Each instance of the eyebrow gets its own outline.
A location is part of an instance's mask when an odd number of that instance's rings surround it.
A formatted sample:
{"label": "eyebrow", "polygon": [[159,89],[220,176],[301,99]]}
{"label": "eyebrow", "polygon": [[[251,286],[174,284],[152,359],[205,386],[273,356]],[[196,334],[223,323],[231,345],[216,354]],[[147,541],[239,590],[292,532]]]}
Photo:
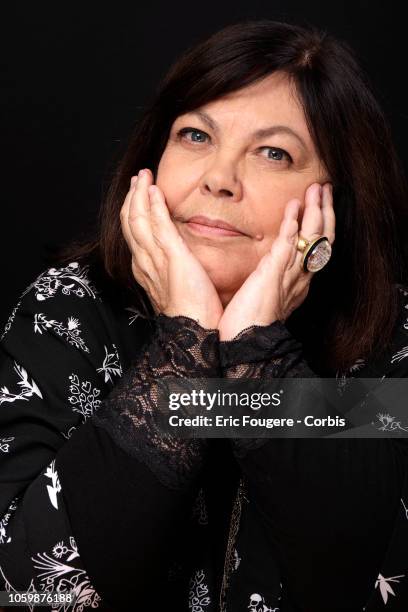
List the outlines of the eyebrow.
{"label": "eyebrow", "polygon": [[[275,125],[265,128],[261,128],[255,131],[250,134],[251,137],[257,140],[280,133],[285,133],[291,135],[297,139],[305,150],[307,146],[304,140],[298,133],[288,126],[284,125]],[[199,117],[215,132],[219,132],[219,128],[217,123],[208,114],[203,111],[196,110],[189,113],[195,115]]]}

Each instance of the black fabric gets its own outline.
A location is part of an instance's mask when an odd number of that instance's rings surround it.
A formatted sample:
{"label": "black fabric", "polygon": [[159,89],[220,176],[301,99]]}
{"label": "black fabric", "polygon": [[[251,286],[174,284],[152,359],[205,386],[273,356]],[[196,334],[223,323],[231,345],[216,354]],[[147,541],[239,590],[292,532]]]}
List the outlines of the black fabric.
{"label": "black fabric", "polygon": [[[225,540],[229,514],[220,502],[214,480],[218,475],[211,465],[222,461],[222,474],[228,473],[226,467],[231,458],[226,452],[224,440],[213,440],[211,458],[201,480],[202,487],[211,478],[210,490],[213,496],[208,503],[209,513],[217,512],[219,521],[214,521],[213,541],[219,544],[212,549],[204,538],[199,542],[190,538],[198,536],[192,529],[190,513],[198,485],[180,491],[167,488],[141,463],[124,452],[112,440],[106,430],[88,422],[73,436],[71,441],[58,454],[56,462],[60,474],[69,519],[77,540],[84,564],[95,578],[94,584],[104,601],[118,610],[152,604],[152,593],[166,593],[166,610],[182,609],[181,601],[188,601],[188,582],[190,566],[185,564],[188,558],[191,564],[199,551],[197,562],[202,562],[201,553],[208,553],[207,562],[214,566],[218,582],[222,574],[224,559],[222,552],[226,544]],[[220,488],[234,490],[237,481],[228,482],[221,479]]]}
{"label": "black fabric", "polygon": [[186,536],[190,508],[193,502],[197,487],[174,491],[163,485],[144,464],[131,457],[113,442],[106,430],[88,422],[72,436],[71,442],[58,452],[56,463],[60,476],[69,519],[77,540],[83,563],[92,577],[97,591],[108,604],[119,610],[151,605],[153,593],[166,591],[168,599],[175,607],[183,596],[187,600],[188,592],[182,592],[180,583],[176,581],[177,591],[172,597],[171,590],[172,583],[167,581],[169,568],[187,553]]}
{"label": "black fabric", "polygon": [[[274,439],[241,452],[228,440],[162,440],[154,432],[155,384],[165,375],[185,377],[208,376],[268,378],[316,375],[305,361],[301,345],[282,323],[249,327],[230,343],[219,343],[213,330],[205,330],[188,317],[157,318],[137,309],[99,272],[83,263],[73,262],[64,267],[48,269],[27,288],[10,317],[2,337],[0,371],[0,587],[11,590],[76,588],[80,599],[73,611],[151,608],[195,612],[235,611],[334,612],[400,610],[408,608],[408,495],[406,446],[403,440],[322,440]],[[361,393],[357,378],[408,376],[408,289],[398,286],[402,310],[389,351],[374,362],[357,361],[349,371],[336,374],[341,392]]]}
{"label": "black fabric", "polygon": [[[230,556],[222,609],[230,612],[275,610],[281,612],[349,612],[382,610],[385,604],[392,610],[405,610],[408,600],[408,578],[405,542],[408,535],[408,487],[407,474],[408,438],[362,439],[276,439],[237,439],[231,441],[232,450],[244,474],[237,508],[239,516],[239,526],[231,535],[229,546]],[[268,326],[247,328],[231,341],[220,343],[220,360],[223,376],[230,379],[245,377],[261,379],[291,377],[312,378],[316,376],[302,356],[302,348],[282,323],[277,321]],[[337,373],[339,391],[346,405],[363,398],[365,389],[357,383],[359,378],[408,377],[408,290],[399,286],[400,311],[392,346],[370,363],[360,358],[349,372]]]}
{"label": "black fabric", "polygon": [[[358,439],[333,440],[325,439],[276,439],[250,453],[240,462],[245,474],[247,486],[240,531],[234,545],[241,560],[237,571],[232,573],[226,609],[236,612],[248,610],[249,596],[254,592],[263,595],[266,605],[284,612],[327,612],[361,611],[371,595],[377,578],[382,568],[397,517],[402,509],[400,499],[404,486],[407,456],[392,440]],[[390,575],[400,575],[406,573],[406,557],[402,555],[394,561],[401,569]],[[405,604],[400,601],[395,609],[403,610]]]}
{"label": "black fabric", "polygon": [[[213,609],[217,609],[216,595],[223,569],[223,552],[232,502],[237,483],[237,472],[228,445],[221,440],[210,442],[211,452],[206,462],[200,448],[209,445],[205,442],[173,440],[170,448],[149,434],[149,419],[139,421],[146,434],[139,438],[144,445],[134,457],[123,452],[119,421],[126,409],[125,426],[137,434],[136,403],[142,409],[139,415],[146,417],[155,393],[144,394],[145,389],[135,389],[135,372],[145,375],[144,383],[152,393],[155,381],[166,374],[162,371],[152,371],[161,364],[171,376],[219,374],[216,363],[203,370],[203,359],[208,359],[215,332],[202,330],[193,320],[180,317],[171,320],[164,316],[150,319],[110,285],[109,280],[87,264],[73,262],[64,267],[47,269],[27,288],[10,316],[2,337],[0,373],[0,442],[1,446],[0,495],[3,510],[0,522],[0,585],[8,590],[54,590],[75,588],[79,597],[74,612],[88,608],[110,610],[117,605],[115,585],[121,584],[119,601],[150,596],[149,583],[154,582],[154,593],[163,592],[168,609],[187,610],[196,597],[206,598]],[[131,551],[122,537],[128,520],[117,511],[118,503],[127,501],[152,518],[165,508],[165,489],[160,478],[169,484],[169,509],[173,500],[189,498],[177,514],[184,516],[185,540],[180,529],[167,571],[164,549],[162,566],[167,582],[162,586],[158,572],[137,584],[123,581]],[[133,466],[144,483],[150,475],[151,489],[133,501],[129,495],[133,481],[128,469],[117,470],[123,462]],[[82,457],[77,453],[85,425],[91,424],[104,406],[106,410],[96,434],[82,446]],[[148,532],[143,524],[131,521],[136,541],[139,532],[139,554],[149,559]],[[110,538],[98,526],[106,520],[115,543],[110,548],[104,544]],[[70,520],[76,521],[77,511],[79,516],[87,512],[89,519],[74,530]],[[72,463],[60,469],[59,449]],[[108,495],[105,505],[91,503],[104,492]],[[161,487],[164,496],[162,504],[153,493]],[[99,458],[93,474],[92,444],[96,446],[95,461]],[[119,540],[115,536],[118,523],[124,528]],[[187,483],[173,476],[183,474],[192,480]],[[89,474],[90,489],[79,476]],[[179,498],[172,487],[184,488]],[[82,560],[81,547],[85,547],[86,565]],[[62,485],[65,481],[70,492],[65,494]],[[85,509],[81,507],[88,492],[89,496]],[[153,437],[163,452],[155,450]],[[79,477],[75,491],[73,474]],[[178,523],[175,516],[169,531]],[[110,491],[118,491],[118,496],[109,495]],[[101,587],[102,599],[95,584]]]}

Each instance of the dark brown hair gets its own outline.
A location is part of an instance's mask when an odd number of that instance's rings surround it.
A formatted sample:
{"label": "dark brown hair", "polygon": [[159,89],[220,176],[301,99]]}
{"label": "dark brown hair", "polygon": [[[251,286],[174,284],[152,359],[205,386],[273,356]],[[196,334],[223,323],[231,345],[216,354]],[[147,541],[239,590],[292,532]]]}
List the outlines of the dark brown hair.
{"label": "dark brown hair", "polygon": [[332,257],[328,265],[314,276],[306,301],[288,318],[287,325],[305,344],[305,350],[318,347],[321,368],[346,369],[357,359],[387,347],[396,321],[398,306],[395,282],[401,282],[405,271],[396,219],[406,211],[407,189],[403,170],[392,141],[391,132],[366,74],[349,45],[312,26],[303,26],[263,19],[232,23],[191,47],[170,67],[130,137],[117,163],[104,196],[95,235],[84,243],[75,243],[61,251],[60,262],[92,256],[100,261],[107,274],[121,287],[133,292],[135,302],[150,312],[144,291],[133,278],[128,247],[122,235],[119,213],[128,190],[131,177],[144,167],[150,168],[155,176],[172,124],[177,117],[265,77],[278,70],[286,73],[295,83],[312,138],[332,180],[336,220],[336,237]]}

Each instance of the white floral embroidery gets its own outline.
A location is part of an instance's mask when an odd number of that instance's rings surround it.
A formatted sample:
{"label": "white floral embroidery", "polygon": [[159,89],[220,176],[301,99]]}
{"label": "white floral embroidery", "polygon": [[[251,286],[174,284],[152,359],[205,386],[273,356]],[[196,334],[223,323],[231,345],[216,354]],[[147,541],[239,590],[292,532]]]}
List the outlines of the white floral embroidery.
{"label": "white floral embroidery", "polygon": [[382,427],[377,427],[378,430],[383,431],[393,431],[396,429],[404,431],[408,431],[408,428],[401,427],[401,421],[395,421],[395,417],[391,416],[388,414],[383,414],[379,413],[376,415],[378,419],[382,424]]}
{"label": "white floral embroidery", "polygon": [[14,437],[11,437],[7,438],[0,438],[0,451],[5,453],[8,452],[9,452],[9,443],[13,441],[16,438]]}
{"label": "white floral embroidery", "polygon": [[52,480],[52,485],[47,485],[47,490],[51,503],[54,508],[58,509],[58,502],[57,495],[61,490],[61,486],[58,475],[57,471],[55,468],[55,460],[53,460],[49,466],[48,465],[46,471],[44,475]]}
{"label": "white floral embroidery", "polygon": [[12,539],[9,535],[7,537],[6,528],[13,513],[17,508],[17,503],[18,497],[15,497],[10,504],[6,512],[0,521],[0,544],[9,543]]}
{"label": "white floral embroidery", "polygon": [[[31,557],[36,569],[42,570],[38,575],[42,583],[42,591],[74,591],[77,598],[70,612],[82,612],[85,607],[97,608],[102,600],[91,584],[85,570],[76,568],[71,562],[79,556],[76,543],[73,537],[70,537],[70,547],[65,545],[63,541],[57,542],[52,549],[52,553],[55,558],[46,553],[37,553],[36,557]],[[62,561],[57,561],[64,556],[67,557]],[[64,609],[59,606],[58,610]]]}
{"label": "white floral embroidery", "polygon": [[[89,266],[84,266],[81,268],[77,262],[72,262],[65,267],[59,268],[49,268],[47,272],[43,272],[27,287],[20,296],[18,301],[11,313],[6,324],[0,340],[1,342],[10,329],[23,298],[26,294],[34,288],[36,289],[36,297],[38,301],[43,301],[54,296],[57,292],[58,288],[61,288],[63,293],[68,295],[72,292],[79,297],[83,297],[88,294],[95,299],[99,292],[92,285],[87,275]],[[63,279],[74,280],[73,284],[64,284]],[[75,285],[78,288],[74,289]]]}
{"label": "white floral embroidery", "polygon": [[396,596],[389,582],[394,582],[399,583],[398,578],[404,577],[406,575],[402,575],[386,578],[380,574],[379,574],[377,579],[375,583],[375,588],[379,587],[380,592],[385,605],[388,599],[388,594]]}
{"label": "white floral embroidery", "polygon": [[1,342],[11,327],[12,324],[14,320],[16,314],[22,302],[23,297],[32,289],[37,281],[40,277],[41,275],[23,291],[19,298],[18,302],[12,311],[9,317],[7,322],[3,333],[0,339]]}
{"label": "white floral embroidery", "polygon": [[71,262],[66,267],[56,268],[51,268],[39,276],[33,285],[36,290],[36,300],[41,301],[54,297],[60,288],[63,294],[68,295],[72,293],[81,298],[87,295],[95,299],[97,292],[91,283],[88,274],[89,266],[86,265],[81,267],[78,262]]}
{"label": "white floral embroidery", "polygon": [[17,400],[26,400],[33,395],[36,395],[42,399],[42,395],[37,385],[32,378],[29,383],[27,371],[14,360],[14,369],[21,380],[16,384],[22,388],[21,393],[11,393],[6,386],[0,387],[0,405],[4,402],[13,402]]}
{"label": "white floral embroidery", "polygon": [[100,394],[100,390],[96,387],[92,387],[90,381],[80,381],[78,376],[73,373],[68,377],[71,382],[69,389],[72,395],[67,399],[72,405],[76,406],[72,411],[80,413],[83,417],[83,421],[94,414],[95,410],[99,408],[101,401],[97,399]]}
{"label": "white floral embroidery", "polygon": [[337,370],[335,376],[337,384],[337,390],[340,395],[344,395],[343,394],[353,378],[352,374],[362,369],[366,365],[366,361],[362,358],[358,358],[349,368],[344,371]]}
{"label": "white floral embroidery", "polygon": [[8,319],[3,332],[2,336],[1,336],[0,340],[1,342],[11,327],[12,324],[14,320],[16,314],[21,304],[22,299],[22,295],[20,299],[12,311]]}
{"label": "white floral embroidery", "polygon": [[112,344],[112,348],[113,352],[110,353],[106,345],[104,345],[105,352],[105,356],[103,364],[100,368],[96,368],[98,373],[104,372],[105,374],[104,383],[108,382],[113,383],[111,375],[122,376],[122,369],[119,358],[118,352],[115,344]]}
{"label": "white floral embroidery", "polygon": [[352,366],[350,366],[349,371],[350,373],[353,372],[357,371],[361,369],[365,366],[366,362],[364,359],[360,358],[354,362]]}
{"label": "white floral embroidery", "polygon": [[146,315],[141,313],[139,310],[132,306],[128,307],[124,309],[135,314],[129,316],[129,326],[138,318],[140,317],[145,319],[149,319],[150,317]]}
{"label": "white floral embroidery", "polygon": [[189,610],[192,612],[205,612],[204,608],[210,604],[211,600],[208,594],[209,590],[207,585],[204,583],[205,578],[205,574],[203,570],[197,570],[194,575],[190,580],[189,589]]}
{"label": "white floral embroidery", "polygon": [[265,598],[261,594],[257,593],[250,594],[250,601],[247,609],[251,612],[279,612],[280,607],[271,608],[265,604]]}
{"label": "white floral embroidery", "polygon": [[72,436],[73,432],[77,429],[75,426],[73,426],[66,432],[68,433],[60,432],[66,439],[68,439]]}
{"label": "white floral embroidery", "polygon": [[408,357],[408,345],[404,347],[392,356],[391,361],[391,363],[394,363],[396,361],[400,361],[405,358]]}
{"label": "white floral embroidery", "polygon": [[81,332],[79,328],[80,324],[79,320],[69,316],[66,327],[62,323],[55,320],[47,320],[46,316],[42,313],[34,315],[34,332],[42,334],[42,330],[45,331],[51,328],[60,336],[65,338],[71,344],[83,350],[88,353],[90,352],[84,341],[80,336]]}

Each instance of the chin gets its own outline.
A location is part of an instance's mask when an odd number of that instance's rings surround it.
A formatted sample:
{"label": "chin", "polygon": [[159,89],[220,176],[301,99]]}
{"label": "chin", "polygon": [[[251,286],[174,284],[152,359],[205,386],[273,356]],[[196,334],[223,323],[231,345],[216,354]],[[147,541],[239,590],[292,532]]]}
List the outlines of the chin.
{"label": "chin", "polygon": [[189,247],[195,256],[204,268],[214,285],[219,295],[230,295],[230,299],[243,283],[252,271],[252,270],[237,266],[237,262],[243,261],[243,257],[242,253],[228,253],[223,246],[192,243],[188,241]]}
{"label": "chin", "polygon": [[225,257],[215,266],[213,261],[209,262],[206,260],[199,260],[214,285],[220,297],[223,296],[228,297],[228,301],[229,301],[247,278],[242,275],[236,275],[236,270],[231,270],[225,263]]}

